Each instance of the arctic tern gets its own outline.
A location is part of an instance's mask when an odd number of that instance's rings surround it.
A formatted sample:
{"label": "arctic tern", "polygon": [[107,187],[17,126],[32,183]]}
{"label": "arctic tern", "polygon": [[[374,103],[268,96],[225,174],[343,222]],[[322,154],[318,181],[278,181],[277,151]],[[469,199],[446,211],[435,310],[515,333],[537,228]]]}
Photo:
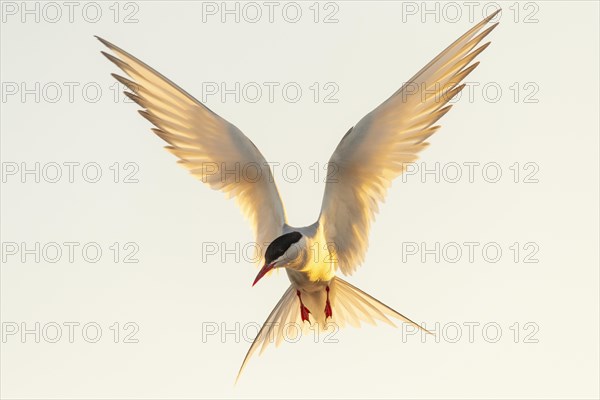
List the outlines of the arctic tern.
{"label": "arctic tern", "polygon": [[[219,116],[158,72],[125,51],[103,39],[97,38],[115,54],[102,53],[131,79],[111,74],[129,90],[124,93],[144,109],[138,111],[156,127],[151,130],[167,143],[166,149],[179,158],[178,162],[210,187],[236,199],[243,213],[252,225],[257,245],[270,243],[260,259],[260,268],[254,284],[273,269],[284,268],[291,283],[259,331],[240,368],[238,378],[253,353],[260,347],[262,352],[270,342],[280,343],[287,324],[295,323],[305,327],[314,324],[324,327],[329,323],[360,326],[360,322],[373,323],[378,320],[394,325],[391,317],[425,330],[413,321],[340,278],[335,273],[351,274],[363,263],[367,249],[370,226],[391,184],[429,143],[425,141],[441,127],[434,124],[453,107],[447,104],[466,86],[460,83],[480,64],[473,60],[488,47],[490,42],[477,46],[499,23],[486,26],[498,14],[498,10],[465,33],[430,62],[389,98],[357,122],[343,137],[330,159],[329,168],[335,167],[335,179],[326,183],[321,212],[316,222],[306,227],[293,227],[287,224],[286,214],[269,166],[256,146],[235,126]],[[260,179],[245,179],[221,172],[235,170],[236,166],[252,165],[259,169]],[[327,250],[314,252],[314,248]]]}

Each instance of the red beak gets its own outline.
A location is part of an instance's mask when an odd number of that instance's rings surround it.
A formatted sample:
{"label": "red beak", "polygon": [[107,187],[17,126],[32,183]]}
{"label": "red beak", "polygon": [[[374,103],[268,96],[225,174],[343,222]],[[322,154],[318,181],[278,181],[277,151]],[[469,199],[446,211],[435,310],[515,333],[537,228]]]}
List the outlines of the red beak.
{"label": "red beak", "polygon": [[255,279],[252,286],[253,286],[268,272],[272,270],[275,264],[275,262],[274,262],[270,264],[265,264],[261,269]]}

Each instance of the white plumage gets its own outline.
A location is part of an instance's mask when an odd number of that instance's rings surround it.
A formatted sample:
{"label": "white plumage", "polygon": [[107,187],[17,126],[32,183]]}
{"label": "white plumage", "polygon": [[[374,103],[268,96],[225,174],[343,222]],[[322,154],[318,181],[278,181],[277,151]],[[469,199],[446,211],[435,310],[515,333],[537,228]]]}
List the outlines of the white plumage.
{"label": "white plumage", "polygon": [[[282,331],[290,322],[306,328],[315,322],[324,327],[329,323],[359,326],[361,322],[374,323],[378,320],[394,325],[390,316],[423,329],[404,316],[336,276],[338,268],[345,275],[351,274],[362,264],[367,250],[370,225],[391,184],[428,144],[426,140],[440,128],[434,124],[452,107],[446,104],[465,87],[461,82],[479,64],[472,61],[490,44],[477,45],[496,27],[497,23],[485,28],[497,12],[472,28],[437,56],[388,99],[360,120],[342,139],[330,159],[330,168],[335,168],[335,179],[327,182],[320,215],[315,223],[307,227],[295,228],[288,225],[283,205],[269,166],[259,150],[237,127],[220,117],[172,82],[130,54],[104,40],[99,38],[115,55],[103,53],[132,79],[112,74],[131,91],[125,93],[144,109],[139,112],[154,125],[153,131],[168,143],[167,149],[179,158],[178,162],[210,187],[221,191],[234,198],[251,224],[258,244],[271,243],[261,260],[264,264],[255,282],[273,268],[286,268],[291,285],[268,317],[248,352],[240,370],[240,374],[253,353],[260,347],[262,352],[271,342],[279,344],[284,336]],[[237,179],[235,174],[220,173],[249,165],[254,168],[259,179]]]}

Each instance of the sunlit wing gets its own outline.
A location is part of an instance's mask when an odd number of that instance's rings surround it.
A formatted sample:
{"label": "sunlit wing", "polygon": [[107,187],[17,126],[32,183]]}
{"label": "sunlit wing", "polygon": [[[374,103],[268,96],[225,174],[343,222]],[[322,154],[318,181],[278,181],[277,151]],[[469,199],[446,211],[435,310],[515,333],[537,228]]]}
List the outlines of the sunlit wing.
{"label": "sunlit wing", "polygon": [[228,198],[234,197],[246,217],[252,225],[256,241],[261,248],[260,255],[264,254],[264,245],[281,235],[283,226],[286,220],[284,208],[270,169],[263,156],[253,143],[235,126],[216,114],[162,75],[138,59],[121,49],[102,39],[97,38],[116,55],[101,52],[131,78],[131,80],[115,74],[112,75],[129,89],[124,93],[144,109],[139,112],[154,125],[153,132],[170,145],[165,148],[181,159],[178,162],[188,169],[192,174],[212,188],[224,192]]}
{"label": "sunlit wing", "polygon": [[333,257],[343,274],[352,274],[363,261],[367,249],[370,226],[378,209],[378,204],[383,201],[392,181],[402,173],[407,165],[417,159],[418,153],[429,144],[424,141],[441,127],[434,124],[452,108],[447,103],[464,88],[461,82],[479,63],[471,63],[491,42],[476,47],[495,27],[497,23],[484,29],[499,10],[467,32],[436,57],[387,100],[363,118],[344,136],[331,157],[328,174],[331,178],[326,185],[319,223]]}

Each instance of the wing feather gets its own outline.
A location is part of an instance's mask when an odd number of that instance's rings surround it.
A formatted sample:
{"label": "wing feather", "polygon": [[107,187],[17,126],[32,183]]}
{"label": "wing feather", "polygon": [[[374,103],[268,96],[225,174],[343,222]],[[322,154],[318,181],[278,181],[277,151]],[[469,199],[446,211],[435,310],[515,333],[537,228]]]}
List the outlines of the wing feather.
{"label": "wing feather", "polygon": [[490,42],[477,46],[497,25],[496,23],[484,29],[500,10],[498,10],[468,31],[438,55],[389,98],[357,123],[343,138],[328,162],[335,167],[335,173],[327,176],[335,176],[326,185],[319,222],[321,229],[339,269],[345,274],[352,274],[363,261],[368,245],[368,238],[370,226],[378,209],[378,204],[384,201],[388,189],[395,178],[402,174],[406,166],[417,159],[418,154],[429,144],[425,141],[441,127],[436,124],[453,106],[446,104],[466,86],[460,83],[478,66],[478,62],[473,63],[474,59],[489,46]]}
{"label": "wing feather", "polygon": [[[285,211],[270,169],[263,156],[253,143],[235,126],[216,114],[168,79],[144,63],[125,51],[103,39],[99,38],[114,54],[101,52],[132,79],[115,74],[111,75],[128,89],[125,94],[142,108],[139,113],[156,127],[151,130],[170,145],[165,148],[179,158],[178,163],[189,170],[191,174],[212,188],[224,192],[227,197],[235,197],[243,213],[252,225],[256,241],[260,247],[269,243],[281,234],[286,220]],[[253,171],[246,176],[244,171]]]}

